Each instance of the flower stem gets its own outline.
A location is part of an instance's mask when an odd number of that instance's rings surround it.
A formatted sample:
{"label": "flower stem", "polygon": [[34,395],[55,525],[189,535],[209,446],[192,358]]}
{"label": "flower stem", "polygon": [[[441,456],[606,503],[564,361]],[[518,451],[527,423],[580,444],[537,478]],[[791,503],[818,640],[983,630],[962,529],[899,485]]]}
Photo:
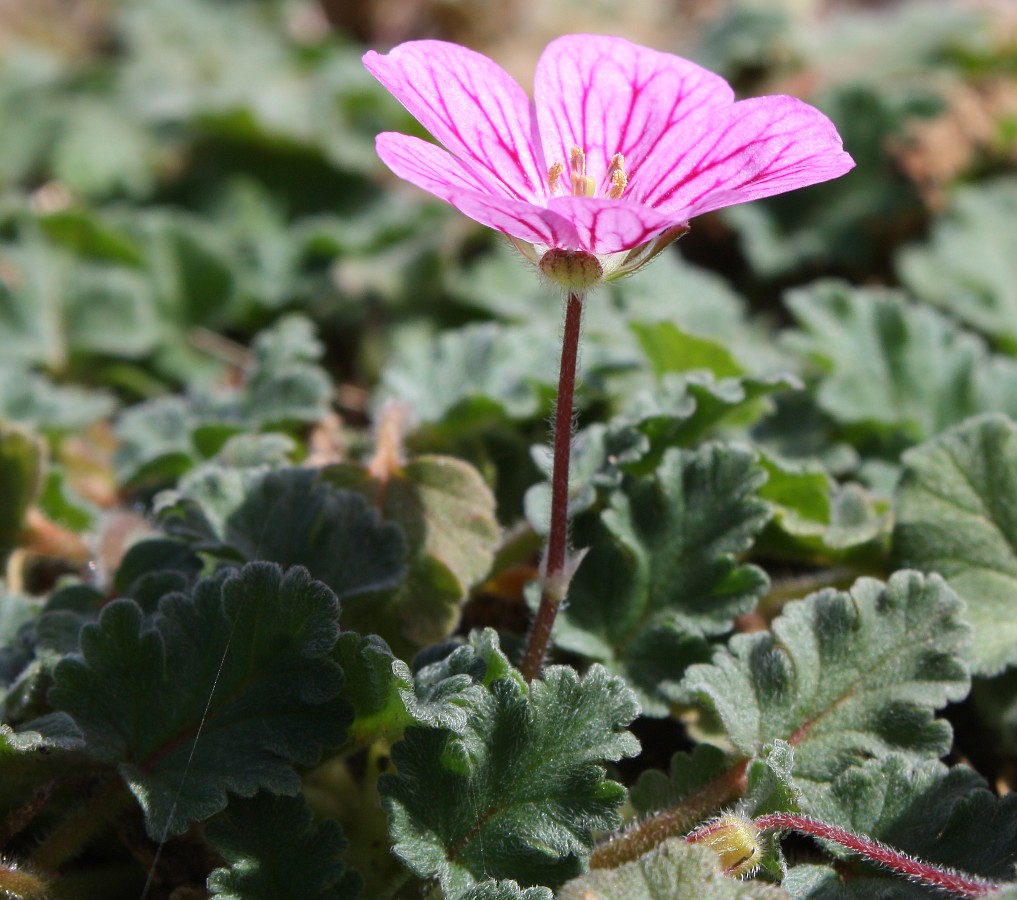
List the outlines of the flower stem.
{"label": "flower stem", "polygon": [[570,574],[567,570],[569,469],[573,419],[573,405],[583,300],[579,293],[571,292],[567,296],[556,409],[554,418],[551,510],[549,534],[546,547],[540,604],[528,637],[528,643],[521,667],[522,676],[529,682],[540,674],[559,607],[566,594]]}
{"label": "flower stem", "polygon": [[835,842],[870,860],[908,877],[963,897],[973,898],[985,896],[1000,889],[1002,885],[934,865],[912,857],[873,839],[803,815],[779,812],[760,816],[753,821],[759,831],[770,829],[790,829],[819,838]]}

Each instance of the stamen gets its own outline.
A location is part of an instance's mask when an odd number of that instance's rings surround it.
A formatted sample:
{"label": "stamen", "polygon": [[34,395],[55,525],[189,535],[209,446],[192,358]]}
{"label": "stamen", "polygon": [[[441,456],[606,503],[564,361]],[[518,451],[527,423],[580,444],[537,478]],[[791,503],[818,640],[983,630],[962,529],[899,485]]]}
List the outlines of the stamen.
{"label": "stamen", "polygon": [[565,167],[563,162],[559,161],[553,164],[549,169],[548,174],[549,193],[554,194],[558,186],[559,180],[564,172]]}
{"label": "stamen", "polygon": [[577,196],[593,197],[595,192],[595,186],[592,177],[586,175],[586,161],[584,151],[577,146],[573,146],[570,156],[570,160],[572,187],[572,195]]}
{"label": "stamen", "polygon": [[613,156],[608,171],[607,176],[610,183],[607,193],[608,197],[612,199],[619,199],[626,187],[628,182],[627,176],[624,170],[624,158],[622,154],[618,153]]}

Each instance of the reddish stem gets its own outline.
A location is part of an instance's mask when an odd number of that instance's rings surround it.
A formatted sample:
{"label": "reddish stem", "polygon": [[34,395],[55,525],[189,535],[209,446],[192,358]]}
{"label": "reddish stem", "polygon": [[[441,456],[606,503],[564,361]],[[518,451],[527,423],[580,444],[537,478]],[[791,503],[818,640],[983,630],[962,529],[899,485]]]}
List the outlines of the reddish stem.
{"label": "reddish stem", "polygon": [[758,817],[753,822],[758,830],[777,829],[790,829],[819,838],[835,842],[873,861],[911,878],[964,897],[982,897],[1001,889],[1002,885],[959,873],[947,868],[942,868],[911,857],[869,837],[852,833],[836,826],[802,815],[790,813],[774,813]]}
{"label": "reddish stem", "polygon": [[569,471],[573,417],[573,404],[582,313],[582,295],[572,292],[567,296],[557,401],[554,423],[553,442],[552,493],[550,524],[545,556],[541,600],[530,631],[525,655],[520,668],[524,678],[529,681],[540,675],[557,613],[568,587],[569,575],[567,571]]}

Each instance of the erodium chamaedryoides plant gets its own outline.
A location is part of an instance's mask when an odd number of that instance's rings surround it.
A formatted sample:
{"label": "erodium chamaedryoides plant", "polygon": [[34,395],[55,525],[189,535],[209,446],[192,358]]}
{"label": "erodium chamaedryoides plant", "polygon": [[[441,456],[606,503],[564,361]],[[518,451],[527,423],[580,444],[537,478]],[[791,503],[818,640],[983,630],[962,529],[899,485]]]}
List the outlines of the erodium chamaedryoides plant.
{"label": "erodium chamaedryoides plant", "polygon": [[402,43],[386,55],[368,51],[363,64],[444,147],[395,132],[377,136],[377,153],[394,173],[445,200],[470,217],[501,232],[563,292],[566,304],[557,407],[554,423],[551,520],[543,568],[541,599],[520,670],[528,680],[539,675],[559,606],[565,596],[573,567],[568,558],[568,475],[575,377],[583,298],[597,284],[635,271],[689,229],[688,221],[697,214],[814,184],[845,174],[854,164],[830,119],[808,104],[786,95],[736,101],[726,80],[680,57],[646,48],[617,37],[569,34],[550,43],[537,64],[533,99],[493,60],[464,47],[436,40]]}

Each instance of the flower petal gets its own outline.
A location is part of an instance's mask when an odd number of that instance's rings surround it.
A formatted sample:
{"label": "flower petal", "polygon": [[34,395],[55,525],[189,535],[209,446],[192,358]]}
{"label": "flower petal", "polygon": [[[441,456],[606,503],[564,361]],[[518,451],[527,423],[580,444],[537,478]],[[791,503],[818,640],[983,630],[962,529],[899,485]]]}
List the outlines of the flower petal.
{"label": "flower petal", "polygon": [[578,236],[578,248],[597,254],[608,254],[631,249],[650,240],[664,230],[683,221],[672,216],[625,199],[593,198],[565,196],[549,200],[549,208],[572,224]]}
{"label": "flower petal", "polygon": [[553,41],[544,51],[537,66],[534,92],[541,141],[546,162],[569,161],[571,148],[578,145],[587,155],[587,172],[598,186],[602,186],[612,155],[623,153],[628,171],[638,170],[643,160],[659,146],[668,146],[673,131],[716,108],[731,105],[734,93],[724,79],[680,57],[641,47],[621,38],[589,35],[569,35]]}
{"label": "flower petal", "polygon": [[580,247],[578,232],[568,219],[542,206],[492,195],[487,189],[484,179],[445,150],[421,139],[388,131],[377,136],[376,147],[379,156],[395,174],[450,203],[470,218],[504,233],[530,243],[573,249]]}
{"label": "flower petal", "polygon": [[832,122],[822,113],[800,100],[785,96],[768,96],[741,101],[711,114],[707,130],[701,130],[687,149],[658,147],[646,164],[646,170],[658,173],[654,180],[644,179],[633,186],[633,199],[685,218],[723,207],[804,187],[842,175],[854,166],[854,161],[843,149],[841,139]]}
{"label": "flower petal", "polygon": [[485,56],[453,43],[427,40],[403,43],[384,56],[371,50],[362,58],[365,66],[435,138],[463,162],[483,176],[490,191],[519,200],[531,201],[546,198],[546,167],[533,139],[534,125],[531,102],[522,89],[503,69]]}

